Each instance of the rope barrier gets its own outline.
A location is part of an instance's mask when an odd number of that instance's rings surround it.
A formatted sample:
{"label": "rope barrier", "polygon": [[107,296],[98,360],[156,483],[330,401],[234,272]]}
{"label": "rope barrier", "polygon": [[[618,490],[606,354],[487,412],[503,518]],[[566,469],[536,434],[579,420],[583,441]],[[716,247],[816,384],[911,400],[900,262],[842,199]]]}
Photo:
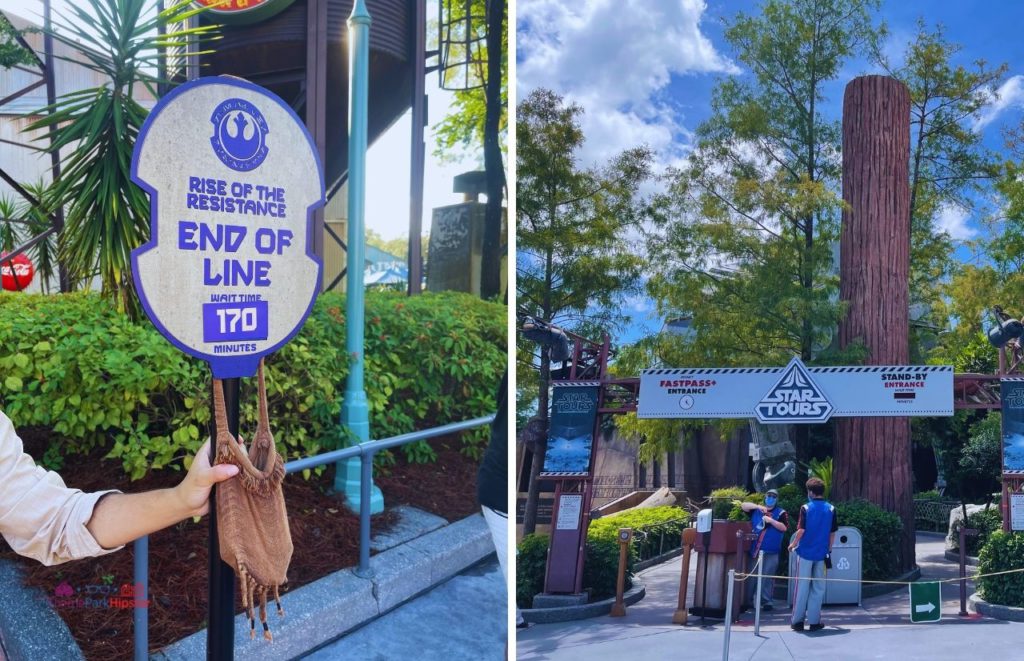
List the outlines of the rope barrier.
{"label": "rope barrier", "polygon": [[[881,584],[911,585],[919,581],[867,580],[838,578],[826,578],[806,577],[806,580],[817,581],[845,582]],[[958,577],[945,579],[937,579],[933,581],[924,581],[929,582],[947,583],[958,582],[964,579],[974,581],[978,579],[993,576],[1024,572],[1024,568],[1008,570],[983,574],[968,575],[963,578]],[[756,578],[757,574],[752,571],[751,572],[742,574],[739,573],[735,575],[736,582],[742,582],[749,578]],[[770,575],[764,574],[762,578],[771,578],[789,580],[795,580],[796,577],[777,575]]]}

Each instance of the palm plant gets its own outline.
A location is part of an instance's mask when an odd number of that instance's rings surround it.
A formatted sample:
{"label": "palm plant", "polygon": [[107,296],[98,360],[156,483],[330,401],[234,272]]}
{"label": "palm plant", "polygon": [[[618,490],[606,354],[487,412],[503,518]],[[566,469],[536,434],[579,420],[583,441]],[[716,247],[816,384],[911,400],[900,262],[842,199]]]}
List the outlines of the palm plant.
{"label": "palm plant", "polygon": [[831,487],[833,480],[833,457],[827,457],[823,459],[813,459],[808,463],[802,464],[810,477],[816,477],[822,480],[825,486],[825,492],[824,496],[827,500],[830,496]]}
{"label": "palm plant", "polygon": [[18,218],[18,213],[17,206],[13,199],[0,194],[0,253],[12,250],[17,246],[20,233],[17,228]]}
{"label": "palm plant", "polygon": [[[23,186],[33,197],[41,202],[41,206],[35,206],[26,200],[15,206],[16,216],[25,226],[25,238],[37,236],[52,226],[50,212],[53,207],[47,203],[52,197],[51,189],[41,180],[33,184],[27,184]],[[51,234],[28,250],[32,259],[44,293],[49,293],[49,283],[54,279],[58,265],[57,256],[57,235]]]}
{"label": "palm plant", "polygon": [[144,87],[156,98],[158,80],[155,74],[162,48],[188,50],[191,40],[210,33],[211,27],[184,28],[162,36],[160,27],[179,24],[204,9],[196,9],[186,0],[158,13],[152,0],[83,0],[73,3],[53,20],[52,37],[72,49],[77,57],[63,58],[100,74],[106,81],[100,86],[71,92],[58,98],[54,104],[38,111],[42,118],[28,126],[29,131],[43,130],[39,140],[48,141],[50,129],[54,140],[44,151],[65,151],[61,176],[51,189],[50,205],[65,207],[65,227],[59,241],[59,255],[74,283],[99,274],[104,292],[115,300],[118,309],[137,316],[139,309],[130,271],[130,253],[148,239],[150,210],[147,195],[130,180],[132,151],[148,111],[135,100]]}

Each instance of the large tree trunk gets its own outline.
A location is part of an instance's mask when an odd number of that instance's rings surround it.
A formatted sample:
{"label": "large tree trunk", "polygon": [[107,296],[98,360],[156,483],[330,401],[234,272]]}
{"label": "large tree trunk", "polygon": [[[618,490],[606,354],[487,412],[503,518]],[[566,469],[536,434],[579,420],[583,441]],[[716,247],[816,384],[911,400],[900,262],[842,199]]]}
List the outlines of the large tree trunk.
{"label": "large tree trunk", "polygon": [[[869,349],[866,364],[905,364],[909,359],[909,294],[908,289],[910,230],[908,165],[910,93],[902,83],[888,76],[865,76],[854,79],[846,88],[842,118],[843,199],[847,206],[842,213],[840,298],[850,306],[840,326],[840,345],[844,348],[858,339]],[[833,494],[837,499],[864,498],[898,515],[903,521],[903,536],[899,548],[899,564],[906,571],[915,565],[910,430],[908,418],[848,418],[837,421]]]}

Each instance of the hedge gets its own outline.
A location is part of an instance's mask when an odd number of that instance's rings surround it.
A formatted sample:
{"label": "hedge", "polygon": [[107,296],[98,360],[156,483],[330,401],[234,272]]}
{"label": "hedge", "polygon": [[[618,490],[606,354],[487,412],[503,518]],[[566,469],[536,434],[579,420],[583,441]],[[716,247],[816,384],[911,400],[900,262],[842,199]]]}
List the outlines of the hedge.
{"label": "hedge", "polygon": [[1024,607],[1024,572],[1018,571],[1024,568],[1024,533],[998,530],[991,534],[986,543],[980,550],[978,571],[981,575],[1004,571],[1019,570],[1013,573],[982,577],[978,581],[981,596],[989,603],[1018,607]]}
{"label": "hedge", "polygon": [[[1002,527],[1002,515],[998,505],[992,505],[985,509],[973,512],[968,515],[968,522],[967,529],[977,529],[979,534],[966,537],[966,556],[977,556],[991,535]],[[959,553],[960,530],[963,526],[963,519],[957,519],[951,527],[948,536],[951,550]]]}
{"label": "hedge", "polygon": [[[211,415],[209,370],[204,362],[191,358],[170,345],[147,320],[131,321],[93,292],[53,295],[0,294],[0,406],[18,427],[36,425],[51,427],[56,437],[46,456],[57,468],[64,457],[102,447],[121,462],[131,479],[138,479],[151,469],[174,467],[191,457],[206,436]],[[366,293],[365,382],[374,439],[493,413],[496,388],[506,364],[506,307],[465,294],[449,292],[408,297],[390,291]],[[320,296],[299,335],[266,360],[269,406],[278,447],[288,460],[342,446],[346,432],[339,424],[340,403],[348,370],[345,342],[345,296],[329,293]],[[242,387],[242,430],[255,427],[256,401],[254,379],[244,379]],[[462,435],[466,453],[479,454],[487,430]],[[404,446],[413,460],[431,460],[430,447],[423,443]]]}
{"label": "hedge", "polygon": [[[615,595],[618,571],[619,555],[618,532],[619,528],[634,528],[663,524],[677,526],[677,535],[686,525],[688,514],[681,508],[672,506],[652,507],[606,516],[591,522],[587,532],[587,543],[582,586],[584,590],[589,590],[591,602]],[[532,608],[532,598],[543,591],[543,586],[549,537],[543,534],[532,534],[524,537],[517,547],[516,572],[516,599],[520,608]],[[641,549],[637,546],[646,542],[635,535],[634,540],[627,562],[625,589],[631,588],[632,566]]]}

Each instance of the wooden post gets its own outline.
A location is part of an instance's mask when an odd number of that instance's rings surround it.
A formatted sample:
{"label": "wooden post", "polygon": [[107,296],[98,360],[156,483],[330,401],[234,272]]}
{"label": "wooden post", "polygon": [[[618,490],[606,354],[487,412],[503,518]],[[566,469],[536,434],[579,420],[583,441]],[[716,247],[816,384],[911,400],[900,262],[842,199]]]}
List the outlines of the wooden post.
{"label": "wooden post", "polygon": [[686,600],[688,588],[688,581],[690,558],[691,552],[697,536],[697,531],[693,528],[687,528],[682,531],[682,543],[683,551],[678,600],[678,604],[672,620],[674,624],[686,625],[687,621],[687,617]]}
{"label": "wooden post", "polygon": [[628,528],[620,528],[618,538],[620,546],[620,553],[617,582],[616,599],[611,609],[610,617],[620,617],[625,616],[626,612],[624,601],[624,585],[627,557],[628,550],[632,535],[632,530]]}
{"label": "wooden post", "polygon": [[[862,76],[851,81],[845,90],[842,125],[843,209],[841,238],[840,299],[850,306],[838,329],[841,348],[860,340],[868,349],[867,365],[901,365],[909,361],[909,283],[910,218],[908,161],[910,144],[909,127],[910,94],[904,84],[888,76]],[[910,431],[908,418],[872,418],[844,418],[837,421],[835,445],[835,479],[832,493],[837,499],[864,498],[899,516],[904,525],[899,551],[900,569],[907,570],[915,565]]]}

